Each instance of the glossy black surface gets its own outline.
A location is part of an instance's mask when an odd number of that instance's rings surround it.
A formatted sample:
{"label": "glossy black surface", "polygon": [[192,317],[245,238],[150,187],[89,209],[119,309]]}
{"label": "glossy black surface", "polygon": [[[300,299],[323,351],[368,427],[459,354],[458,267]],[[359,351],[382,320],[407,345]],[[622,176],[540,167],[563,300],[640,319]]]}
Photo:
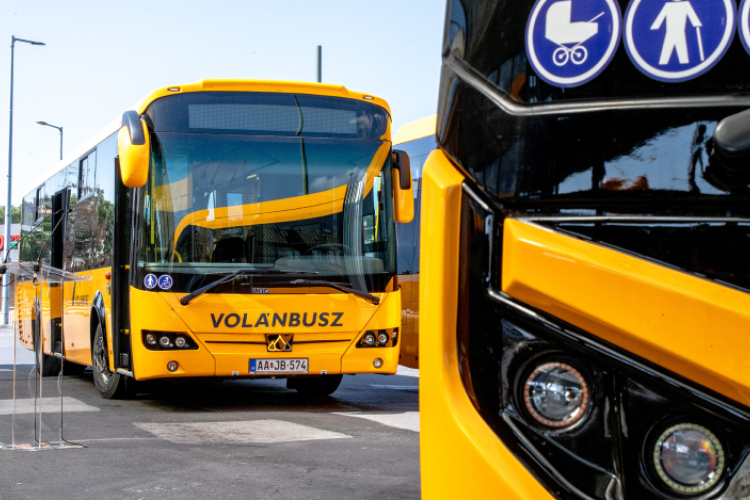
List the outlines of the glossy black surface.
{"label": "glossy black surface", "polygon": [[738,108],[720,108],[653,110],[624,110],[540,116],[516,116],[508,114],[474,88],[459,80],[447,79],[456,84],[447,89],[446,75],[450,70],[444,69],[443,91],[449,98],[444,113],[444,126],[441,130],[440,145],[477,183],[481,188],[499,199],[507,209],[537,213],[560,213],[565,210],[578,210],[590,215],[606,212],[625,214],[700,215],[743,216],[750,214],[750,158],[735,166],[712,158],[711,135],[718,121],[737,112]]}
{"label": "glossy black surface", "polygon": [[[506,302],[497,298],[495,278],[487,282],[490,245],[485,229],[485,218],[490,215],[468,196],[463,196],[459,286],[468,292],[459,295],[458,327],[459,363],[465,387],[476,408],[506,446],[540,481],[557,498],[618,498],[655,499],[676,498],[660,483],[651,466],[651,451],[655,437],[675,422],[690,422],[705,425],[721,439],[727,458],[727,469],[719,485],[705,497],[714,499],[725,490],[750,450],[750,414],[747,409],[567,324],[528,308],[508,298]],[[523,408],[522,386],[525,375],[535,366],[548,361],[564,361],[579,369],[588,381],[592,404],[590,412],[581,424],[566,431],[551,430],[538,424]],[[497,237],[492,255],[502,254],[502,245]],[[493,237],[500,235],[502,226],[497,226]]]}
{"label": "glossy black surface", "polygon": [[[622,42],[608,67],[592,81],[580,87],[567,89],[555,88],[539,79],[527,61],[524,37],[527,21],[536,0],[448,0],[449,9],[443,51],[444,56],[450,54],[465,61],[477,70],[502,92],[517,102],[571,101],[598,98],[644,98],[648,97],[737,94],[750,91],[750,80],[746,77],[750,71],[750,58],[741,43],[738,33],[724,57],[709,71],[701,77],[683,83],[663,83],[650,79],[640,72],[630,60]],[[618,0],[623,17],[630,0]]]}

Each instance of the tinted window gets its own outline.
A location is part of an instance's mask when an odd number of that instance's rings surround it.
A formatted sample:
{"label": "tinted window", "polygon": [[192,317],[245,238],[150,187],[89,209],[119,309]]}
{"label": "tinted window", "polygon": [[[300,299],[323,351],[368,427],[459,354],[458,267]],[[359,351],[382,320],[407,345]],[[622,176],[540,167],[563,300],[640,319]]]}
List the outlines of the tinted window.
{"label": "tinted window", "polygon": [[397,223],[396,227],[398,243],[398,274],[412,274],[419,273],[420,259],[421,198],[421,185],[422,169],[427,157],[436,147],[434,135],[393,146],[394,148],[405,151],[409,154],[413,185],[415,210],[413,220],[409,223]]}
{"label": "tinted window", "polygon": [[380,139],[386,132],[388,116],[384,109],[373,104],[352,99],[305,95],[244,92],[199,92],[165,97],[154,102],[147,111],[156,132],[211,132],[312,137],[359,138]]}

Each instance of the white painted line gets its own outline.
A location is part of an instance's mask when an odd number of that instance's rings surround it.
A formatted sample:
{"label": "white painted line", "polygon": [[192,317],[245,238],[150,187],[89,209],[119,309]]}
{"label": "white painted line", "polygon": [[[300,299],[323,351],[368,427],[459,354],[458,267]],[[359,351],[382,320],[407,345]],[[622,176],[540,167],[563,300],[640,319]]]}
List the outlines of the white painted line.
{"label": "white painted line", "polygon": [[[82,412],[96,412],[101,410],[96,407],[88,405],[72,397],[65,397],[63,402],[65,413]],[[15,414],[33,414],[35,411],[35,406],[34,399],[18,399],[16,402]],[[60,398],[49,397],[43,399],[41,406],[42,413],[59,413],[60,409]],[[13,411],[13,400],[0,400],[0,415],[12,415]]]}
{"label": "white painted line", "polygon": [[398,414],[358,413],[335,413],[333,414],[366,419],[391,427],[417,432],[420,432],[419,416],[419,412],[406,412]]}
{"label": "white painted line", "polygon": [[393,385],[386,385],[370,384],[370,387],[382,389],[406,390],[417,391],[419,390],[419,386],[415,386]]}
{"label": "white painted line", "polygon": [[414,369],[399,365],[397,369],[396,375],[414,377],[418,378],[419,376],[419,371],[418,369]]}
{"label": "white painted line", "polygon": [[332,439],[350,438],[351,436],[335,432],[323,430],[299,424],[284,421],[267,419],[263,420],[223,422],[185,423],[168,423],[134,422],[135,426],[158,437],[175,443],[188,444],[235,444],[276,443]]}

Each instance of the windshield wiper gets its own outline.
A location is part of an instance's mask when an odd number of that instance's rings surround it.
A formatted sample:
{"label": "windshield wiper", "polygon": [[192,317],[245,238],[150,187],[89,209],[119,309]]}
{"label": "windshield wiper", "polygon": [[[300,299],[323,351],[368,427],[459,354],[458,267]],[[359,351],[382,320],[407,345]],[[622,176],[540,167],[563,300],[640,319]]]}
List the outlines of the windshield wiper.
{"label": "windshield wiper", "polygon": [[356,295],[367,300],[371,301],[374,305],[378,305],[380,303],[380,299],[376,296],[369,293],[349,288],[334,282],[325,280],[318,280],[298,279],[290,282],[290,284],[301,285],[325,286]]}
{"label": "windshield wiper", "polygon": [[229,281],[240,275],[251,275],[255,274],[260,275],[272,274],[276,275],[283,274],[290,274],[294,275],[307,274],[318,274],[314,272],[309,272],[291,271],[272,269],[246,269],[242,270],[236,271],[220,279],[198,289],[180,299],[180,303],[183,305],[187,305],[195,298],[213,288]]}

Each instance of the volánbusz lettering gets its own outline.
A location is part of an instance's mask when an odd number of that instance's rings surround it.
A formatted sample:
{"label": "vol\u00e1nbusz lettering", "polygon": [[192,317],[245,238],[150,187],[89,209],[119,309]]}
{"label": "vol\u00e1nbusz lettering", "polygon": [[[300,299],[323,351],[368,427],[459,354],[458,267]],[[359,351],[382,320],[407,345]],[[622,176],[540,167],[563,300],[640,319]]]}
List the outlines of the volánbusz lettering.
{"label": "vol\u00e1nbusz lettering", "polygon": [[344,312],[307,312],[275,313],[263,312],[256,315],[251,313],[244,313],[240,316],[236,313],[224,313],[216,314],[211,312],[211,319],[214,329],[225,328],[249,328],[260,329],[280,326],[298,328],[327,327],[344,327],[343,320]]}

